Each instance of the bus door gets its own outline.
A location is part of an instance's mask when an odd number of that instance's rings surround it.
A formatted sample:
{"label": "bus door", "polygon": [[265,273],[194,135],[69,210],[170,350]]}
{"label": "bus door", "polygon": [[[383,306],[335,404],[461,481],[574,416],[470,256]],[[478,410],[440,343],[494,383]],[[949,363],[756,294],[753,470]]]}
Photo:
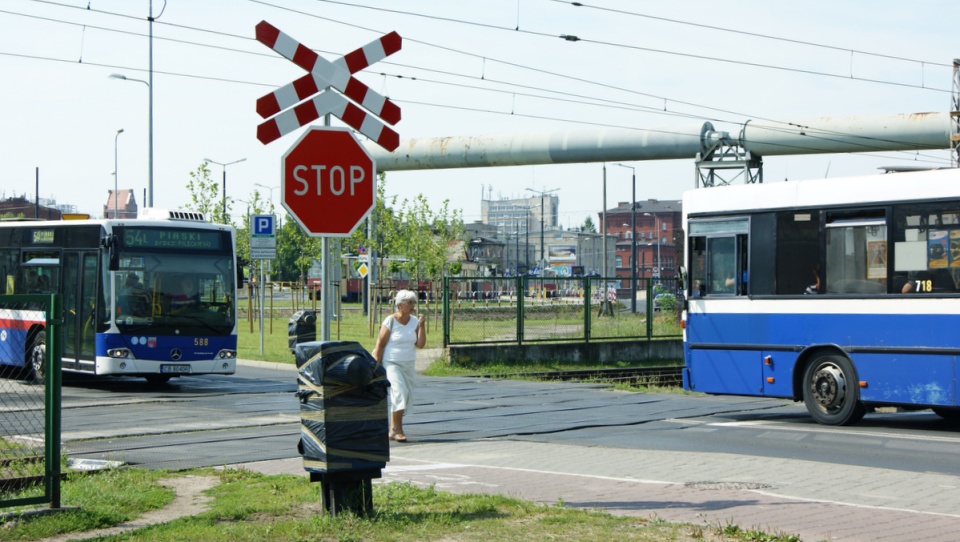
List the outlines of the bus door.
{"label": "bus door", "polygon": [[94,371],[95,349],[97,284],[99,251],[86,251],[65,253],[63,268],[64,340],[63,345],[63,368]]}

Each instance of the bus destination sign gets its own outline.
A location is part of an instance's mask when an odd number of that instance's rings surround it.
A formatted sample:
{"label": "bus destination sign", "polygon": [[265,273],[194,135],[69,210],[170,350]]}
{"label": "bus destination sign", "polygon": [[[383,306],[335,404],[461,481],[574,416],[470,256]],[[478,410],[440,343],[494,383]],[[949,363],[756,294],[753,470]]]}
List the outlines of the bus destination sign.
{"label": "bus destination sign", "polygon": [[124,248],[159,249],[175,249],[196,250],[200,249],[213,250],[218,250],[222,249],[223,236],[221,232],[171,229],[139,228],[124,228],[122,238]]}

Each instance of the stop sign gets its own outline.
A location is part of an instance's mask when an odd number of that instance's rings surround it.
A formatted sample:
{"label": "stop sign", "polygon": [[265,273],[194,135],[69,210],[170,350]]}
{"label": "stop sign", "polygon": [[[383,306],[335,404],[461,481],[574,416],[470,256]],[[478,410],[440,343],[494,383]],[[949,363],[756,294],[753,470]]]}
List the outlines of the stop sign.
{"label": "stop sign", "polygon": [[305,132],[282,158],[281,194],[283,206],[312,237],[327,236],[340,237],[347,236],[364,220],[375,204],[375,162],[350,131],[345,129],[324,127],[314,127]]}

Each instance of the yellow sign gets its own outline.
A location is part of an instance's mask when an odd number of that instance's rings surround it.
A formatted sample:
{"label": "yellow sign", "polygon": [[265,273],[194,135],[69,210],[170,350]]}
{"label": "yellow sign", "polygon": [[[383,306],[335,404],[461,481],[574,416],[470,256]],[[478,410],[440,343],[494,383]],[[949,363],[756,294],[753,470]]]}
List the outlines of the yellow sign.
{"label": "yellow sign", "polygon": [[357,270],[360,276],[364,278],[367,276],[368,272],[368,268],[366,264],[365,263],[361,263]]}

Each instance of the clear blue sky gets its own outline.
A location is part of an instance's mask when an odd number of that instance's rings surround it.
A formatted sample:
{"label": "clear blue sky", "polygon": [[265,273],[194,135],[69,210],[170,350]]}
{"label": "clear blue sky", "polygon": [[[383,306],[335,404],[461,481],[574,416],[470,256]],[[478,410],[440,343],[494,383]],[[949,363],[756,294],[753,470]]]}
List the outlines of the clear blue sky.
{"label": "clear blue sky", "polygon": [[[258,184],[279,186],[280,160],[300,131],[264,147],[256,138],[256,98],[303,75],[301,70],[254,40],[254,25],[265,19],[331,60],[394,29],[404,38],[403,50],[358,75],[372,89],[391,97],[402,108],[403,120],[395,127],[401,138],[555,131],[612,126],[643,128],[687,125],[708,120],[721,127],[756,117],[789,121],[825,116],[868,115],[948,110],[952,59],[960,56],[954,23],[960,19],[960,2],[945,0],[914,2],[864,0],[789,2],[671,2],[595,0],[580,8],[559,0],[410,1],[192,0],[154,0],[155,202],[163,208],[185,205],[187,175],[207,157],[220,162],[246,161],[227,167],[227,196],[246,200]],[[5,197],[21,193],[33,198],[35,168],[40,168],[40,195],[97,215],[112,188],[117,129],[119,188],[133,188],[140,203],[147,183],[147,86],[108,78],[112,72],[147,80],[149,0],[6,0],[0,7],[0,57],[3,120],[0,189]],[[404,198],[424,193],[437,205],[445,198],[470,221],[479,220],[481,194],[521,198],[526,189],[559,189],[561,225],[575,226],[601,210],[601,164],[389,173],[387,190]],[[881,165],[948,164],[948,152],[900,153],[766,158],[766,181],[874,173]],[[695,178],[692,160],[637,163],[637,198],[678,199]],[[630,199],[630,170],[611,166],[608,173],[608,206]],[[583,41],[564,41],[559,35],[575,35]],[[214,178],[220,180],[220,166],[212,166]],[[272,191],[279,208],[279,190]]]}

